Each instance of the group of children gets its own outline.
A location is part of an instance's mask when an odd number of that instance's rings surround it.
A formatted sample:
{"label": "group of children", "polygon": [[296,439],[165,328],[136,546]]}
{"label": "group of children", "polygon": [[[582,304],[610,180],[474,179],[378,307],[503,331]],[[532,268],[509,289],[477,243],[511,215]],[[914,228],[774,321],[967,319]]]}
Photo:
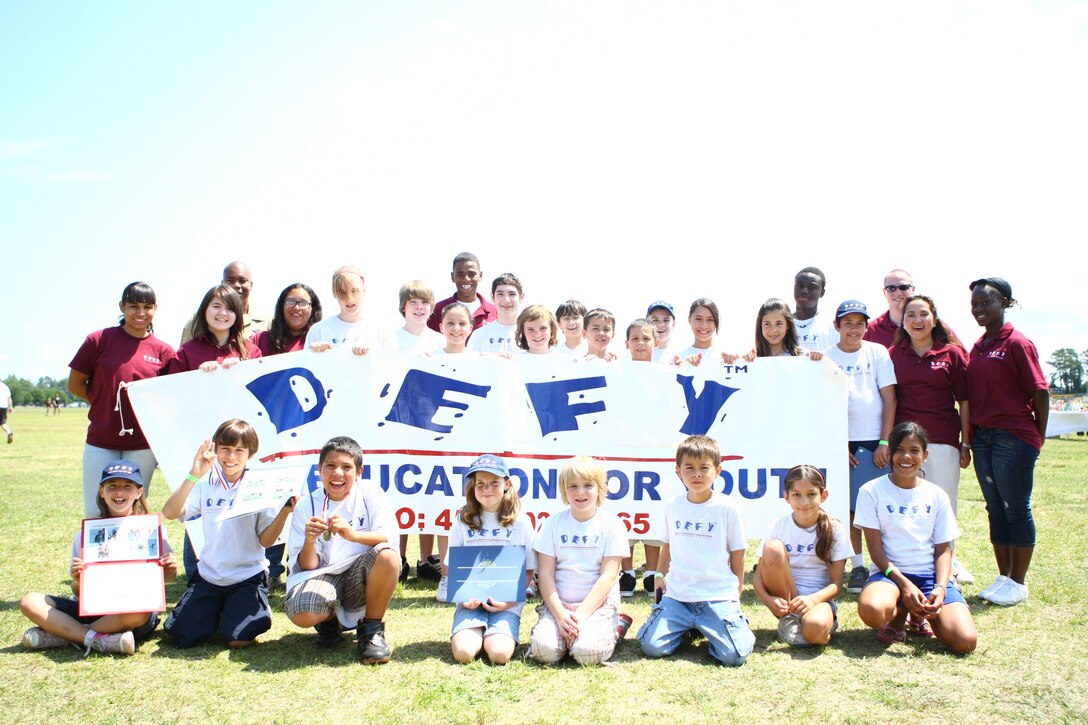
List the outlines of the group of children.
{"label": "group of children", "polygon": [[[363,449],[351,437],[332,438],[320,451],[318,465],[322,485],[307,496],[291,498],[281,507],[221,520],[215,514],[230,506],[258,445],[256,431],[243,420],[226,420],[197,450],[190,473],[163,506],[167,519],[200,512],[205,539],[198,565],[163,628],[177,647],[191,647],[218,634],[229,647],[247,647],[271,626],[265,552],[289,521],[287,591],[282,608],[296,626],[315,628],[318,647],[342,644],[344,630],[356,629],[359,657],[366,663],[388,662],[391,652],[385,638],[384,617],[396,588],[402,558],[396,548],[397,525],[387,496],[377,484],[361,479]],[[463,503],[450,534],[450,546],[524,546],[527,589],[537,586],[541,600],[529,638],[528,657],[548,665],[569,656],[583,665],[609,660],[632,620],[620,612],[620,563],[631,554],[625,525],[605,507],[608,475],[602,461],[581,455],[564,462],[559,475],[559,494],[568,508],[544,519],[534,533],[503,459],[486,453],[466,468]],[[867,540],[873,567],[857,603],[860,617],[884,643],[898,642],[910,635],[937,638],[958,654],[974,650],[977,634],[970,612],[951,575],[951,544],[960,533],[946,493],[917,475],[928,454],[928,435],[916,423],[902,423],[889,434],[892,472],[861,486],[854,523]],[[643,654],[655,658],[669,656],[693,632],[707,638],[709,655],[721,663],[739,667],[751,653],[755,640],[740,606],[746,539],[737,504],[713,488],[721,473],[721,453],[713,438],[692,435],[677,447],[676,472],[687,491],[666,503],[651,613],[637,634]],[[783,492],[791,510],[769,526],[760,546],[752,587],[779,622],[779,637],[794,646],[825,645],[838,626],[836,599],[843,587],[844,564],[851,552],[845,529],[820,508],[829,494],[819,468],[799,464],[786,475]],[[35,624],[24,633],[23,645],[31,650],[82,644],[89,650],[130,654],[158,623],[153,611],[80,618],[78,599],[32,593],[23,598],[20,609]],[[459,602],[452,618],[451,649],[454,660],[467,663],[484,653],[494,665],[509,662],[518,643],[523,602],[488,599]],[[104,468],[97,498],[102,517],[118,517],[147,512],[138,465],[121,459]],[[164,531],[161,564],[167,581],[176,575],[176,561]],[[70,569],[77,598],[82,560],[77,534]]]}

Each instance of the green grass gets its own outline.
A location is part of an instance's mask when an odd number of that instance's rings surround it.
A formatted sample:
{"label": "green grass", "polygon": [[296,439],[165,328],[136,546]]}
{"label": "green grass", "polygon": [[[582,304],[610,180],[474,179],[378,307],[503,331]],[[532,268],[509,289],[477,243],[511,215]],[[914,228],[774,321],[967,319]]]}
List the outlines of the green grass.
{"label": "green grass", "polygon": [[[704,644],[686,645],[670,660],[643,659],[630,635],[610,667],[582,668],[571,664],[547,669],[519,658],[506,667],[453,664],[447,643],[453,609],[434,603],[433,588],[411,582],[398,592],[386,622],[394,659],[386,666],[366,667],[356,663],[353,646],[327,653],[314,650],[311,632],[297,630],[279,610],[280,596],[274,593],[275,624],[254,649],[232,652],[216,643],[181,652],[156,635],[129,658],[94,656],[84,659],[77,650],[23,651],[19,637],[28,624],[17,608],[26,591],[66,592],[67,551],[81,516],[81,460],[85,418],[74,410],[50,419],[34,409],[16,409],[11,421],[18,434],[15,445],[0,445],[0,677],[0,711],[8,722],[76,721],[423,722],[757,721],[914,722],[1084,721],[1088,720],[1088,659],[1084,652],[1086,585],[1083,533],[1088,529],[1088,502],[1082,481],[1088,458],[1085,439],[1048,441],[1036,472],[1035,507],[1040,537],[1030,578],[1031,600],[1011,610],[988,606],[974,595],[995,576],[982,501],[972,473],[965,471],[960,494],[961,539],[958,553],[981,582],[965,589],[980,631],[979,650],[967,657],[955,657],[934,642],[880,646],[860,623],[851,594],[840,599],[840,630],[824,650],[791,650],[775,639],[774,620],[747,587],[743,604],[757,638],[755,651],[743,669],[728,669],[710,664]],[[646,597],[640,595],[624,606],[639,627],[650,611]],[[168,493],[161,477],[156,476],[150,502],[157,511]],[[527,609],[521,635],[525,641],[536,614]],[[176,602],[183,584],[168,586],[168,602]],[[172,541],[181,541],[180,525],[169,524]]]}

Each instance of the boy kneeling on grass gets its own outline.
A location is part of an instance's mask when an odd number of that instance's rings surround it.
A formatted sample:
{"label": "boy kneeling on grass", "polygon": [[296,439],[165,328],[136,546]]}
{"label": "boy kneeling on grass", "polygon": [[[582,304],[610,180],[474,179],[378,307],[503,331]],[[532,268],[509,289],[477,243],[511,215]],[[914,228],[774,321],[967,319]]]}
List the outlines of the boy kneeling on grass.
{"label": "boy kneeling on grass", "polygon": [[387,495],[377,484],[361,480],[363,450],[353,438],[342,436],[329,440],[321,450],[318,463],[322,487],[295,505],[288,544],[288,564],[287,595],[283,603],[284,610],[293,623],[301,627],[316,627],[318,647],[331,647],[340,645],[342,629],[358,628],[357,642],[361,659],[368,664],[388,662],[391,652],[385,640],[383,618],[394,593],[400,569],[400,556],[396,547],[397,527]]}

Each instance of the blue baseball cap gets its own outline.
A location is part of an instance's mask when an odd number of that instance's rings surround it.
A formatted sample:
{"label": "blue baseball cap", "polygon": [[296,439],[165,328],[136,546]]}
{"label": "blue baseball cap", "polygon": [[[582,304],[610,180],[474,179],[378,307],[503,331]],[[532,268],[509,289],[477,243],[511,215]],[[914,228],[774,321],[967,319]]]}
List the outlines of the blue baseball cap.
{"label": "blue baseball cap", "polygon": [[110,462],[103,468],[100,481],[100,485],[110,479],[122,479],[127,480],[142,488],[143,485],[140,468],[135,462],[124,459],[119,459]]}
{"label": "blue baseball cap", "polygon": [[465,480],[476,472],[481,471],[489,472],[502,478],[509,478],[509,472],[505,461],[500,457],[490,454],[486,454],[477,458],[466,470],[464,474]]}
{"label": "blue baseball cap", "polygon": [[857,300],[848,300],[841,303],[837,309],[835,320],[840,320],[848,314],[861,314],[868,320],[870,317],[865,304]]}
{"label": "blue baseball cap", "polygon": [[675,314],[673,306],[664,300],[657,300],[650,304],[647,309],[646,316],[649,317],[655,309],[660,308],[665,309],[675,320]]}

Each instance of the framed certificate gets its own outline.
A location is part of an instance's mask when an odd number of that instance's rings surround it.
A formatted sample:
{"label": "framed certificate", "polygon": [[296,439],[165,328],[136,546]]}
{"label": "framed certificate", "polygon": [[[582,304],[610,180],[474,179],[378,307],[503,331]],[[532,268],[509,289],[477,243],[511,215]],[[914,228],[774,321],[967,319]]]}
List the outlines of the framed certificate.
{"label": "framed certificate", "polygon": [[157,560],[102,563],[84,567],[80,574],[79,616],[100,616],[133,612],[163,612],[166,608],[164,582],[164,570]]}
{"label": "framed certificate", "polygon": [[165,611],[164,571],[159,561],[162,555],[161,518],[158,513],[120,517],[87,519],[83,521],[80,540],[83,565],[79,578],[79,616],[97,616],[134,612]]}
{"label": "framed certificate", "polygon": [[526,595],[526,550],[524,546],[489,545],[485,546],[453,546],[448,549],[448,587],[449,601],[459,603],[476,599],[482,602],[489,598],[499,602],[524,602]]}

